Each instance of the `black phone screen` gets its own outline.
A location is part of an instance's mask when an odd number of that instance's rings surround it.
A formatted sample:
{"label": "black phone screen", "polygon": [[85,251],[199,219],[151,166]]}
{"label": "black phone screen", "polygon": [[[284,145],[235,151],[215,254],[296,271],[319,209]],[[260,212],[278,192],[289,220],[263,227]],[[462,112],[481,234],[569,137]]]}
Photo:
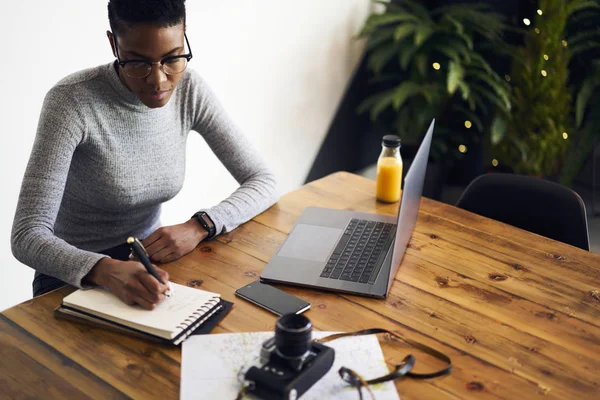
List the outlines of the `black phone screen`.
{"label": "black phone screen", "polygon": [[282,315],[290,313],[299,314],[310,308],[310,303],[298,298],[270,285],[264,284],[259,281],[255,281],[237,290],[235,294],[240,297],[272,312],[278,315]]}

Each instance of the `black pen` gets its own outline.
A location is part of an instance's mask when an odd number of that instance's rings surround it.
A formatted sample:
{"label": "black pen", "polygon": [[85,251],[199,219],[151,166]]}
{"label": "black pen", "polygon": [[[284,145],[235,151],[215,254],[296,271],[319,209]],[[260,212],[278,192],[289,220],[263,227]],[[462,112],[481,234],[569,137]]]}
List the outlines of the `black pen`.
{"label": "black pen", "polygon": [[[155,269],[150,260],[146,250],[142,244],[137,238],[133,237],[128,237],[127,241],[136,257],[137,257],[144,266],[148,272],[150,274],[160,282],[164,285],[165,283]],[[171,290],[166,293],[167,297],[171,295]],[[170,282],[169,283],[169,289],[171,289]]]}

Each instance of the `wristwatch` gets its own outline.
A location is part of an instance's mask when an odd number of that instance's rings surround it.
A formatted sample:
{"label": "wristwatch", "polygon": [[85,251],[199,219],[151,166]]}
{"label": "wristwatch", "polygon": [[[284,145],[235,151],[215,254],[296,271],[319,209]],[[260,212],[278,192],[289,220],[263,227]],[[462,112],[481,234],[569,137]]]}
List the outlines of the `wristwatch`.
{"label": "wristwatch", "polygon": [[216,228],[214,223],[205,211],[199,211],[192,216],[192,218],[195,218],[200,224],[208,233],[208,235],[205,240],[213,239],[216,235]]}

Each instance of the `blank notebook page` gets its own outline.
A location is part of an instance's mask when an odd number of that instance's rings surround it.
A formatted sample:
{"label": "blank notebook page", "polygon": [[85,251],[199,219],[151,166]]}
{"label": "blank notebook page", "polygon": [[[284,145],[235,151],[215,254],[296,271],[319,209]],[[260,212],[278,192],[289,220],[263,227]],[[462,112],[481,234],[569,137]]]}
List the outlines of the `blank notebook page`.
{"label": "blank notebook page", "polygon": [[211,301],[220,298],[219,294],[192,288],[182,285],[172,283],[175,293],[170,297],[165,298],[154,310],[146,310],[138,306],[130,306],[124,303],[113,294],[103,288],[95,288],[88,290],[79,290],[63,298],[63,305],[73,308],[140,330],[168,339],[174,338],[189,325],[215,305]]}

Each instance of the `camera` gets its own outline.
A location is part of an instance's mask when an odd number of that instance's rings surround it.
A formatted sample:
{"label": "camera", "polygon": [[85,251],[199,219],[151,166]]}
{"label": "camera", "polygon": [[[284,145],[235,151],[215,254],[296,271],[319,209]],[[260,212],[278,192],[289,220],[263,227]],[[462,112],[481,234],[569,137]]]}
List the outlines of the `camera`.
{"label": "camera", "polygon": [[265,400],[275,400],[284,399],[294,400],[300,397],[322,377],[329,371],[334,361],[335,353],[332,348],[312,341],[312,325],[309,319],[304,316],[295,314],[287,314],[282,316],[277,320],[274,337],[269,339],[262,344],[260,359],[261,367],[253,366],[245,372],[244,379],[250,383],[250,393]]}

